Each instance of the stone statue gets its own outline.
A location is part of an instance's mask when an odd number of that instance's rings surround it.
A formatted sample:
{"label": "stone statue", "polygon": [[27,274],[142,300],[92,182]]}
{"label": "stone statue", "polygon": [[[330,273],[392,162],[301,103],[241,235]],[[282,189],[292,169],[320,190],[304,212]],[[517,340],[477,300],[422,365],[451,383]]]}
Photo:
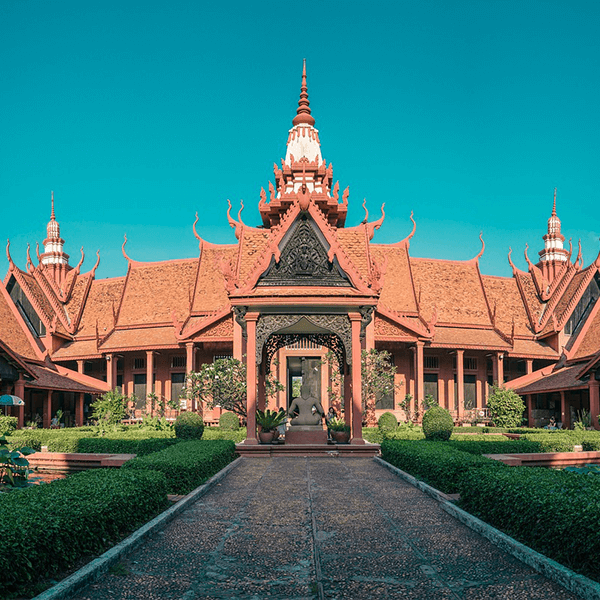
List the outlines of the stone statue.
{"label": "stone statue", "polygon": [[309,383],[303,383],[300,397],[293,399],[289,409],[288,414],[291,418],[290,426],[315,426],[321,424],[324,411],[319,400],[311,395]]}

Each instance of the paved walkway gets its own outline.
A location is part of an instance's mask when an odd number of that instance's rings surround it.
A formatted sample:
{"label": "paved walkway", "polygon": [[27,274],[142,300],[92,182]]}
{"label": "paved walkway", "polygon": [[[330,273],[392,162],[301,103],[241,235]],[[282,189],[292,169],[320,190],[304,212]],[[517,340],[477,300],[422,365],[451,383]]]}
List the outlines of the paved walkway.
{"label": "paved walkway", "polygon": [[499,549],[440,509],[437,502],[367,458],[307,458],[244,459],[220,484],[133,554],[102,581],[83,590],[76,598],[89,600],[130,599],[250,599],[277,598],[290,600],[344,598],[355,600],[387,598],[452,599],[538,599],[571,598],[575,597]]}

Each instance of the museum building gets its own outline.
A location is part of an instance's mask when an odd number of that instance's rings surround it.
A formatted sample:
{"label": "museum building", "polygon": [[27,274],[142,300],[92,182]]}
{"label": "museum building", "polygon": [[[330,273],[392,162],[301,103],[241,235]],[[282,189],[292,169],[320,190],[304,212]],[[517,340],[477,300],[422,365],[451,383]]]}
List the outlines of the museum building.
{"label": "museum building", "polygon": [[[376,243],[376,233],[385,219],[384,205],[379,219],[370,220],[365,204],[365,220],[355,225],[346,223],[350,191],[333,179],[332,166],[322,158],[319,134],[310,108],[304,67],[297,111],[288,134],[286,155],[274,169],[274,181],[260,191],[258,205],[262,223],[252,227],[242,221],[243,204],[234,218],[230,204],[226,219],[235,232],[236,244],[215,244],[198,236],[195,221],[191,229],[200,246],[197,257],[150,263],[130,258],[125,238],[122,249],[128,268],[124,277],[95,279],[99,256],[92,270],[82,272],[84,253],[76,266],[70,265],[53,208],[42,250],[34,261],[28,248],[25,270],[15,265],[7,245],[9,268],[0,291],[0,391],[23,397],[25,406],[11,408],[21,425],[37,417],[48,427],[52,416],[60,407],[72,424],[85,422],[92,397],[115,387],[136,398],[136,416],[155,410],[147,395],[152,393],[167,399],[178,399],[187,373],[220,357],[233,356],[248,363],[248,443],[255,443],[255,409],[265,405],[265,378],[270,370],[287,387],[270,401],[269,407],[290,406],[292,383],[312,370],[315,393],[327,411],[331,365],[323,364],[324,355],[331,351],[344,378],[343,412],[352,429],[352,442],[362,444],[362,423],[388,410],[405,419],[400,404],[408,395],[413,416],[419,411],[427,394],[451,411],[457,423],[484,418],[489,384],[510,381],[526,396],[528,422],[542,424],[554,415],[567,424],[576,410],[597,408],[600,323],[599,307],[600,257],[584,269],[580,251],[573,262],[571,246],[567,251],[556,211],[556,196],[537,265],[525,254],[529,271],[517,269],[508,255],[513,277],[483,275],[478,264],[486,245],[471,260],[461,261],[411,257],[410,242],[417,228],[412,216],[405,237],[392,244]],[[387,350],[396,369],[396,393],[377,399],[372,411],[365,412],[361,402],[361,350]],[[571,388],[540,386],[539,381],[568,369]],[[218,420],[220,410],[187,404],[185,410],[202,410],[206,421]]]}

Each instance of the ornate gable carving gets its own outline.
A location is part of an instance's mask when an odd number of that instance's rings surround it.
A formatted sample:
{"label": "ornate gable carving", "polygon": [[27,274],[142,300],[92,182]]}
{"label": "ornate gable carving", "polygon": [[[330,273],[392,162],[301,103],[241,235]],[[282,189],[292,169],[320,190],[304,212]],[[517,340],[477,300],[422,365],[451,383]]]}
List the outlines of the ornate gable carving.
{"label": "ornate gable carving", "polygon": [[259,279],[257,286],[311,286],[342,287],[351,286],[350,280],[339,265],[335,256],[330,262],[325,241],[320,239],[317,227],[307,213],[303,212],[292,227],[289,237],[284,238],[280,253],[279,262],[272,258],[270,265]]}

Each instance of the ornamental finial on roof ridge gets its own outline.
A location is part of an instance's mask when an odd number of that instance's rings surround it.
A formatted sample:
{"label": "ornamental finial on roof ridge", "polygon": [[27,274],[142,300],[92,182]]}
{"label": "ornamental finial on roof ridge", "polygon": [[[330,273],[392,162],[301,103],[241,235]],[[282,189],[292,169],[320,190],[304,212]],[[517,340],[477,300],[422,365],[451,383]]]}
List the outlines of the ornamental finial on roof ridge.
{"label": "ornamental finial on roof ridge", "polygon": [[303,67],[301,89],[300,98],[298,103],[297,114],[293,120],[293,125],[306,124],[314,127],[315,121],[314,117],[312,117],[308,98],[306,74],[306,59],[303,59]]}

